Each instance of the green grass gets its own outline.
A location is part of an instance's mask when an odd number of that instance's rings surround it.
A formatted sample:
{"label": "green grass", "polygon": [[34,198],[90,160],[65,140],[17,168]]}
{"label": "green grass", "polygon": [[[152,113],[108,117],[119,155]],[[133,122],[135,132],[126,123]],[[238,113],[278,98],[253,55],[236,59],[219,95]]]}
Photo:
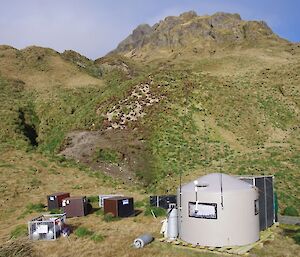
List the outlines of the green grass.
{"label": "green grass", "polygon": [[280,224],[281,229],[282,228],[284,235],[285,235],[294,239],[295,242],[299,245],[300,245],[300,226],[298,225],[294,225]]}
{"label": "green grass", "polygon": [[110,222],[119,221],[120,219],[119,217],[115,217],[112,213],[106,213],[105,215],[104,213],[103,220],[106,222]]}
{"label": "green grass", "polygon": [[74,234],[78,237],[88,237],[93,235],[94,233],[94,232],[84,227],[78,227],[74,232]]}
{"label": "green grass", "polygon": [[134,202],[134,206],[137,208],[141,208],[146,207],[149,203],[149,198],[148,197],[142,200],[138,201],[136,201]]}
{"label": "green grass", "polygon": [[37,188],[42,185],[42,181],[34,177],[30,182],[30,187],[35,188]]}
{"label": "green grass", "polygon": [[96,195],[92,196],[88,196],[88,200],[92,203],[100,202],[99,201],[99,197]]}
{"label": "green grass", "polygon": [[11,239],[16,239],[20,237],[24,237],[27,236],[28,232],[28,228],[27,225],[23,224],[19,224],[21,225],[18,225],[11,231],[10,236]]}
{"label": "green grass", "polygon": [[79,67],[80,69],[81,70],[86,72],[90,75],[97,78],[101,78],[103,73],[101,68],[94,63],[93,61],[86,58],[82,56],[81,55],[71,51],[65,51],[62,55],[63,58],[73,63]]}
{"label": "green grass", "polygon": [[11,168],[12,169],[16,167],[14,164],[6,163],[0,163],[0,168]]}
{"label": "green grass", "polygon": [[42,160],[37,160],[37,163],[43,167],[46,168],[48,167],[48,163]]}
{"label": "green grass", "polygon": [[100,209],[95,212],[96,216],[103,216],[104,214],[104,213],[103,209]]}
{"label": "green grass", "polygon": [[[138,177],[146,187],[147,192],[163,192],[175,190],[178,183],[179,173],[196,177],[204,173],[213,172],[222,170],[232,174],[273,174],[276,178],[276,184],[281,212],[288,206],[294,206],[299,213],[300,209],[299,197],[300,193],[299,177],[297,175],[300,166],[299,147],[299,131],[297,127],[300,121],[294,110],[297,106],[297,70],[299,65],[276,67],[267,72],[257,69],[243,73],[222,75],[204,74],[203,70],[218,68],[222,65],[237,61],[244,69],[249,62],[253,63],[253,57],[239,59],[231,57],[217,59],[205,58],[186,67],[179,63],[164,65],[165,69],[158,69],[157,63],[136,64],[131,60],[120,59],[110,60],[116,63],[128,63],[132,72],[130,80],[123,71],[117,69],[101,74],[107,86],[101,88],[88,86],[80,88],[67,88],[59,87],[43,92],[24,90],[25,84],[21,81],[6,80],[0,77],[0,121],[0,152],[11,148],[29,151],[39,151],[56,162],[58,167],[76,167],[90,176],[101,179],[107,183],[112,182],[109,177],[91,171],[85,167],[54,155],[65,146],[64,140],[67,133],[74,130],[101,130],[103,126],[103,114],[130,93],[132,88],[141,83],[149,82],[147,75],[151,74],[153,78],[153,93],[163,97],[159,103],[148,108],[145,117],[135,123],[129,124],[128,130],[134,129],[145,140],[144,149],[140,152],[142,163],[135,171]],[[101,148],[93,156],[96,160],[114,163],[122,161],[120,153],[114,150]],[[26,125],[36,129],[38,146],[33,146],[24,132]],[[232,142],[228,142],[220,130],[233,134],[237,144],[249,151],[237,150]],[[287,148],[265,148],[265,143],[290,144]],[[43,184],[40,180],[33,178],[29,183],[29,187],[36,188]],[[91,62],[86,62],[91,73],[98,76]],[[9,163],[0,163],[0,168],[15,169]],[[44,161],[38,161],[40,168],[49,168]],[[73,186],[73,189],[82,189],[81,184]],[[24,122],[20,118],[20,113],[24,113]],[[274,140],[269,136],[274,129]],[[284,134],[283,139],[277,138],[280,133]],[[38,171],[33,169],[29,171],[34,175]],[[288,93],[286,98],[281,91]],[[74,63],[74,56],[69,56]]]}
{"label": "green grass", "polygon": [[93,231],[84,227],[78,227],[74,232],[75,235],[80,238],[88,238],[95,242],[96,243],[102,242],[105,238],[105,236],[99,233],[96,233]]}
{"label": "green grass", "polygon": [[295,207],[291,206],[287,206],[283,211],[283,215],[290,216],[299,216],[299,213]]}
{"label": "green grass", "polygon": [[91,236],[91,240],[95,242],[96,243],[102,242],[105,238],[106,237],[101,234],[95,234]]}
{"label": "green grass", "polygon": [[296,233],[293,237],[293,238],[298,245],[300,245],[300,232]]}
{"label": "green grass", "polygon": [[121,161],[121,155],[116,151],[112,149],[98,149],[95,153],[94,159],[97,160],[107,162],[113,163],[117,163]]}
{"label": "green grass", "polygon": [[282,103],[278,100],[274,99],[270,96],[269,96],[264,99],[259,99],[259,102],[261,107],[267,115],[267,117],[272,124],[276,127],[283,129],[286,129],[291,126],[294,122],[295,118],[294,111],[292,110],[287,106]]}
{"label": "green grass", "polygon": [[146,216],[150,216],[154,215],[151,213],[153,212],[156,217],[161,217],[166,216],[167,212],[165,209],[158,207],[147,206],[144,212],[145,217]]}
{"label": "green grass", "polygon": [[72,186],[72,189],[80,189],[84,188],[80,185],[76,185]]}
{"label": "green grass", "polygon": [[63,212],[63,210],[61,209],[52,209],[50,212],[50,214],[62,214]]}
{"label": "green grass", "polygon": [[[30,147],[29,141],[24,134],[23,131],[24,128],[20,121],[19,113],[20,109],[30,109],[32,106],[33,97],[32,93],[24,91],[24,86],[22,82],[18,81],[7,81],[0,77],[0,117],[1,122],[0,129],[0,143],[1,141],[0,149],[12,148],[23,149]],[[35,119],[33,118],[26,121],[29,123]],[[25,115],[25,119],[28,119],[28,115]],[[28,113],[33,115],[33,112]]]}
{"label": "green grass", "polygon": [[45,207],[46,206],[42,203],[41,203],[33,204],[35,203],[31,203],[26,206],[26,210],[29,212],[40,212],[44,211]]}
{"label": "green grass", "polygon": [[18,219],[23,218],[27,215],[33,213],[40,213],[45,211],[45,207],[47,207],[42,203],[29,203],[28,205],[27,203],[25,210],[18,218]]}

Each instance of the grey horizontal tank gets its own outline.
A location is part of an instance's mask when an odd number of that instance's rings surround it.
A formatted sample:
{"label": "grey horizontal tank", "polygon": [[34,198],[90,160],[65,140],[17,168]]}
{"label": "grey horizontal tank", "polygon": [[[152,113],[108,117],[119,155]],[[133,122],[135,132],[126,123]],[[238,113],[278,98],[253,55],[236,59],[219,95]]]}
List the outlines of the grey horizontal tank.
{"label": "grey horizontal tank", "polygon": [[153,236],[149,234],[144,234],[140,236],[134,240],[133,246],[136,248],[142,248],[146,245],[150,243],[154,240]]}
{"label": "grey horizontal tank", "polygon": [[197,245],[220,247],[227,246],[236,246],[251,244],[259,239],[258,192],[257,188],[234,177],[224,174],[218,173],[214,173],[199,178],[192,182],[182,186],[178,191],[178,216],[179,238],[189,243]]}

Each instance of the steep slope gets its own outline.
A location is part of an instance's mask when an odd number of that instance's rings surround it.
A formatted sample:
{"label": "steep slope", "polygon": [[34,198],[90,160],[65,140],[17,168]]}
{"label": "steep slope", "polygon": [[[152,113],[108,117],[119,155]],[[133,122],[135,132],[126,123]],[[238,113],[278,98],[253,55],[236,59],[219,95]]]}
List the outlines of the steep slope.
{"label": "steep slope", "polygon": [[[91,76],[87,70],[87,69],[71,62],[66,58],[67,53],[62,55],[52,49],[33,46],[20,50],[7,46],[0,46],[0,73],[2,77],[11,80],[15,80],[22,81],[26,85],[25,88],[31,88],[37,90],[42,91],[56,87],[71,88],[80,87],[88,85],[93,85],[98,86],[102,84],[100,77]],[[89,61],[92,65],[93,61]],[[96,65],[94,69],[96,70]]]}
{"label": "steep slope", "polygon": [[[293,207],[300,211],[300,74],[300,45],[288,42],[275,35],[265,23],[242,21],[239,15],[219,13],[211,16],[197,16],[193,11],[176,17],[168,17],[154,26],[142,25],[111,54],[93,61],[71,50],[60,54],[50,49],[35,47],[19,50],[6,46],[0,47],[0,189],[3,197],[0,201],[0,255],[11,256],[16,246],[23,250],[22,241],[8,239],[27,230],[25,223],[44,209],[35,209],[45,203],[45,195],[54,191],[69,191],[73,194],[93,196],[100,194],[120,193],[134,196],[136,204],[144,211],[150,194],[164,194],[175,193],[178,187],[181,173],[182,184],[205,174],[218,171],[230,174],[268,174],[275,175],[275,188],[278,195],[280,212],[287,206]],[[35,256],[57,255],[106,256],[194,256],[199,255],[155,244],[137,251],[129,246],[136,236],[147,231],[158,237],[160,223],[155,219],[142,215],[109,223],[103,220],[100,210],[86,216],[67,220],[72,228],[84,227],[95,233],[83,239],[72,233],[68,241],[60,240],[24,246]],[[296,256],[300,248],[284,229],[276,228],[274,241],[266,243],[262,249],[255,249],[249,254],[272,256]]]}
{"label": "steep slope", "polygon": [[[238,15],[219,13],[212,16],[198,16],[194,13],[185,13],[178,17],[167,18],[158,24],[155,31],[143,24],[126,42],[121,43],[116,53],[98,59],[94,62],[72,51],[67,51],[61,55],[50,50],[38,50],[51,52],[41,59],[46,61],[36,66],[38,56],[26,59],[27,53],[20,52],[27,65],[21,69],[16,62],[16,50],[8,48],[14,54],[10,60],[10,69],[3,68],[5,77],[1,80],[3,106],[1,132],[4,148],[36,149],[47,155],[61,154],[123,181],[147,186],[147,190],[165,193],[175,191],[181,172],[184,182],[196,176],[221,169],[228,173],[239,174],[274,174],[279,178],[278,187],[281,206],[294,205],[299,209],[299,132],[299,85],[300,45],[290,43],[273,34],[264,22],[243,22]],[[25,78],[37,74],[44,77],[49,90],[37,90]],[[83,75],[101,84],[78,83],[70,81],[63,76],[67,72],[73,79]],[[62,85],[52,87],[49,81],[54,72],[57,80],[62,81]],[[50,64],[53,58],[64,64],[60,72]],[[10,74],[14,74],[23,81],[8,79]],[[161,40],[166,30],[170,31],[166,40]],[[99,69],[102,73],[102,81],[97,78]],[[210,36],[209,31],[215,31],[214,37]],[[131,55],[133,50],[141,55]]]}
{"label": "steep slope", "polygon": [[282,44],[287,42],[275,35],[265,22],[251,21],[245,21],[237,14],[224,13],[220,12],[210,16],[198,16],[194,11],[182,13],[179,17],[172,16],[168,17],[151,27],[147,24],[143,24],[139,26],[123,41],[109,54],[121,54],[129,57],[143,59],[153,59],[161,57],[173,56],[179,53],[186,54],[191,51],[195,54],[203,56],[213,54],[217,51],[223,51],[228,48],[239,47],[258,47],[265,46],[265,43]]}
{"label": "steep slope", "polygon": [[[54,146],[49,149],[59,148],[60,141],[56,139],[58,138],[62,141],[64,137],[64,131],[73,126],[82,127],[91,126],[91,124],[83,120],[88,119],[90,110],[83,106],[90,104],[90,95],[97,93],[104,88],[101,68],[95,65],[94,62],[73,51],[67,51],[61,54],[51,49],[34,46],[19,50],[9,46],[0,46],[0,87],[1,91],[0,98],[0,103],[1,109],[0,116],[1,120],[0,131],[1,144],[0,148],[8,146],[21,147],[27,146],[32,147],[42,147],[49,148],[49,144]],[[86,111],[79,110],[81,108]]]}
{"label": "steep slope", "polygon": [[[112,59],[129,58],[143,64],[148,76],[135,81],[127,82],[118,87],[121,93],[99,104],[98,114],[104,118],[103,129],[119,131],[126,130],[134,131],[143,138],[147,149],[144,161],[147,165],[144,169],[135,171],[144,180],[165,192],[172,189],[178,182],[178,174],[183,171],[187,180],[198,174],[212,172],[216,169],[224,169],[227,173],[242,174],[273,174],[279,178],[278,188],[282,207],[286,205],[294,205],[299,207],[298,165],[300,143],[299,139],[300,121],[299,113],[300,93],[298,69],[300,62],[300,45],[291,43],[275,35],[265,22],[243,21],[238,14],[217,13],[211,16],[199,16],[192,11],[176,17],[168,17],[152,27],[145,24],[141,25],[111,53],[106,58]],[[291,190],[292,194],[285,193],[286,187]],[[118,152],[118,146],[109,146]]]}

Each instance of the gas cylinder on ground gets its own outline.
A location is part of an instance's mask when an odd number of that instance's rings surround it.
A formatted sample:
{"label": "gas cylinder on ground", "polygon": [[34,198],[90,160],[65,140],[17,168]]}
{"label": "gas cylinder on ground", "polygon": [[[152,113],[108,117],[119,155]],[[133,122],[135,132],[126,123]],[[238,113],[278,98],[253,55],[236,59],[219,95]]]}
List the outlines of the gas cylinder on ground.
{"label": "gas cylinder on ground", "polygon": [[167,232],[167,237],[171,240],[175,240],[178,236],[178,223],[177,221],[178,211],[175,204],[170,204],[168,211],[168,215]]}

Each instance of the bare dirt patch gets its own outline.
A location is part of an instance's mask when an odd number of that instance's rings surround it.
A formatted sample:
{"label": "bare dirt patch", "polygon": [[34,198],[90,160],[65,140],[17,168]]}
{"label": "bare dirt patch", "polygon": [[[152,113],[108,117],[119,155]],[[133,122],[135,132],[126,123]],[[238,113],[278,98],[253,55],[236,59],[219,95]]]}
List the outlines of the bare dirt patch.
{"label": "bare dirt patch", "polygon": [[[137,183],[136,171],[143,167],[143,158],[141,153],[145,152],[145,148],[142,137],[139,134],[137,130],[133,131],[127,130],[107,130],[105,131],[78,131],[72,132],[67,135],[63,149],[60,154],[68,158],[74,159],[76,161],[86,164],[96,170],[101,171],[108,175],[121,180],[125,183]],[[117,155],[116,160],[104,159],[99,158],[98,151],[112,151]]]}

